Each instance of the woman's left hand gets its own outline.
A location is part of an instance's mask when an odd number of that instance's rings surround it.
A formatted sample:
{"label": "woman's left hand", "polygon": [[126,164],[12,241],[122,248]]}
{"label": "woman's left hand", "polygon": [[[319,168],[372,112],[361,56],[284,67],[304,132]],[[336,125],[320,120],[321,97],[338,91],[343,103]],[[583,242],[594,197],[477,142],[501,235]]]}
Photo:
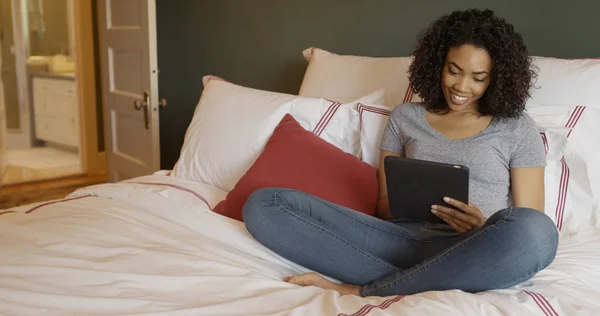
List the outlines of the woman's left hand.
{"label": "woman's left hand", "polygon": [[444,201],[457,209],[455,209],[439,205],[432,205],[432,212],[451,226],[459,233],[465,233],[482,226],[486,221],[488,219],[484,217],[482,213],[473,203],[469,202],[468,204],[449,198],[445,197]]}

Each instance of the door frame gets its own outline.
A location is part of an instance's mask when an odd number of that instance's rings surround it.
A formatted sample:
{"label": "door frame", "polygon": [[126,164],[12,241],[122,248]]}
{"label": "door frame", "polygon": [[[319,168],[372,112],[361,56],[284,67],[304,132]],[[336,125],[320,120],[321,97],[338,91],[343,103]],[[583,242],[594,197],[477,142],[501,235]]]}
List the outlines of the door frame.
{"label": "door frame", "polygon": [[100,152],[98,149],[98,138],[97,95],[102,92],[97,90],[97,80],[101,75],[96,73],[96,54],[94,27],[94,23],[95,19],[93,14],[95,7],[95,0],[71,0],[74,4],[73,8],[74,14],[74,35],[76,46],[75,57],[76,55],[76,80],[79,100],[80,130],[81,135],[80,140],[80,155],[82,168],[87,175],[97,175],[106,173],[106,159],[104,151]]}

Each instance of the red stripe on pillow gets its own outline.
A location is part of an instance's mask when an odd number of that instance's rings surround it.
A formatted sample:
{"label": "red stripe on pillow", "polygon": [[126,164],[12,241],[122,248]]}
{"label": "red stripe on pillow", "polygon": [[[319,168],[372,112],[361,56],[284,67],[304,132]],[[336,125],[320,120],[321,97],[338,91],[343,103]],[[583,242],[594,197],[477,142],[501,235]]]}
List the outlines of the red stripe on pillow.
{"label": "red stripe on pillow", "polygon": [[318,136],[322,135],[321,134],[325,129],[335,114],[341,105],[341,103],[337,102],[330,106],[328,110],[324,116],[325,118],[322,125],[317,129],[316,130],[315,134]]}
{"label": "red stripe on pillow", "polygon": [[570,169],[568,166],[564,157],[560,159],[562,166],[562,170],[559,189],[558,194],[558,200],[556,209],[555,213],[557,229],[561,230],[562,228],[564,215],[565,207],[568,191],[568,187],[570,175]]}
{"label": "red stripe on pillow", "polygon": [[578,119],[585,108],[579,105],[577,106],[576,106],[574,110],[571,114],[569,118],[569,119],[565,125],[565,127],[569,128],[573,128],[575,125]]}
{"label": "red stripe on pillow", "polygon": [[362,125],[363,119],[362,115],[364,108],[364,106],[360,103],[359,102],[357,108],[359,115],[359,131],[362,131]]}
{"label": "red stripe on pillow", "polygon": [[338,102],[335,106],[330,116],[325,123],[322,128],[318,133],[317,136],[320,136],[321,134],[326,128],[331,121],[331,120],[334,116],[338,109],[341,107],[342,103],[340,103]]}
{"label": "red stripe on pillow", "polygon": [[361,103],[358,103],[359,121],[359,130],[362,130],[363,114],[364,111],[366,111],[387,116],[391,116],[391,111],[370,106],[365,105]]}
{"label": "red stripe on pillow", "polygon": [[332,103],[330,105],[325,112],[321,117],[319,121],[316,125],[312,132],[315,134],[316,134],[319,129],[326,119],[326,118],[328,115],[328,114],[333,108],[337,102],[329,100],[326,100]]}
{"label": "red stripe on pillow", "polygon": [[581,117],[583,113],[586,108],[585,106],[577,106],[575,111],[574,111],[572,115],[572,119],[570,126],[569,125],[565,126],[571,129],[567,135],[568,138]]}
{"label": "red stripe on pillow", "polygon": [[405,93],[404,100],[403,98],[403,103],[405,103],[409,101],[410,100],[409,97],[410,92],[412,89],[411,90],[411,85],[409,84]]}
{"label": "red stripe on pillow", "polygon": [[330,106],[326,112],[322,117],[320,126],[317,126],[314,132],[318,136],[319,136],[328,124],[337,111],[339,103],[336,102],[331,105]]}
{"label": "red stripe on pillow", "polygon": [[[564,155],[561,159],[562,171],[559,185],[557,207],[556,205],[555,216],[556,224],[559,231],[562,229],[566,204],[567,197],[568,193],[568,188],[570,177],[570,169],[564,157]],[[565,126],[570,129],[567,138],[568,138],[578,122],[586,108],[587,107],[578,105],[571,114]]]}
{"label": "red stripe on pillow", "polygon": [[410,90],[410,94],[407,102],[412,102],[413,97],[414,93],[412,85],[409,85]]}
{"label": "red stripe on pillow", "polygon": [[372,108],[368,108],[368,107],[363,110],[371,113],[380,114],[385,116],[389,116],[391,115],[391,111],[383,109]]}
{"label": "red stripe on pillow", "polygon": [[386,109],[383,109],[371,106],[365,105],[361,103],[358,104],[359,109],[359,113],[362,113],[362,111],[366,111],[370,112],[384,115],[388,116],[391,115],[391,111]]}

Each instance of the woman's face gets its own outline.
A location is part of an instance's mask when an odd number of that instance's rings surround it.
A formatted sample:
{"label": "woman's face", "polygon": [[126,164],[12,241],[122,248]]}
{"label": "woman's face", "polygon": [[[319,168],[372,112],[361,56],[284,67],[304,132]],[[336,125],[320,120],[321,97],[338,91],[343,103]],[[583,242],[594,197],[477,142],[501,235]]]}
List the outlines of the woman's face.
{"label": "woman's face", "polygon": [[483,95],[489,85],[492,66],[492,61],[489,55],[485,49],[476,47],[472,45],[463,45],[449,50],[443,69],[441,83],[444,96],[450,110],[463,112],[468,111],[478,111],[479,100]]}

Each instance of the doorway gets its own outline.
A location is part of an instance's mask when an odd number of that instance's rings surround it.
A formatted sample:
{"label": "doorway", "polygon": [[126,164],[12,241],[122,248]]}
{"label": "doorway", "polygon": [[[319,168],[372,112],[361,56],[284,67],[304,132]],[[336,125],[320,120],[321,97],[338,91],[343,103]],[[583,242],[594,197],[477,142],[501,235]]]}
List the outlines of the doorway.
{"label": "doorway", "polygon": [[[0,0],[1,5],[0,22],[0,61],[3,70],[0,85],[0,123],[0,153],[0,186],[54,179],[90,173],[91,168],[96,175],[101,168],[94,164],[102,164],[97,142],[95,82],[88,80],[95,77],[93,59],[93,47],[92,34],[82,34],[84,30],[92,31],[91,12],[91,1],[67,0]],[[77,56],[92,51],[92,56]],[[88,24],[80,25],[87,17]]]}

